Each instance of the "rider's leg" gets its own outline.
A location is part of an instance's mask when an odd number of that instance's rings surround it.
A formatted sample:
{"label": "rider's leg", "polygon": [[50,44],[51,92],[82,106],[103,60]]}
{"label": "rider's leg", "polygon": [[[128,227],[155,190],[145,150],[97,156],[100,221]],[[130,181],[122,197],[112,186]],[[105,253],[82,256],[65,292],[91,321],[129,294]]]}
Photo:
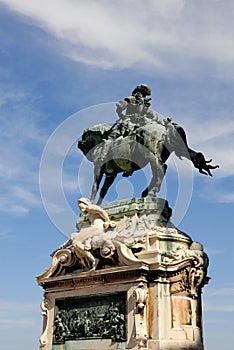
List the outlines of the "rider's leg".
{"label": "rider's leg", "polygon": [[112,142],[111,140],[103,140],[102,143],[103,145],[100,153],[99,162],[100,166],[102,166],[107,160],[107,156],[111,146]]}

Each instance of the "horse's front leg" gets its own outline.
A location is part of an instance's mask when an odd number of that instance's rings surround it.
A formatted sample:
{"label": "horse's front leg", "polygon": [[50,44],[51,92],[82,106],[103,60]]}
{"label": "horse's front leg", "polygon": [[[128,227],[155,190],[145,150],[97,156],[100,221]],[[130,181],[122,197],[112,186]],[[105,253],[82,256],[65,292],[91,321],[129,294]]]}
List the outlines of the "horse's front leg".
{"label": "horse's front leg", "polygon": [[94,170],[94,180],[92,188],[91,196],[90,200],[92,201],[90,202],[94,202],[97,192],[99,188],[100,183],[102,179],[103,173],[102,169],[99,165],[95,165]]}
{"label": "horse's front leg", "polygon": [[102,201],[110,187],[114,181],[117,175],[117,173],[114,173],[109,176],[106,176],[105,180],[100,192],[100,196],[98,200],[97,205],[99,205],[103,202]]}

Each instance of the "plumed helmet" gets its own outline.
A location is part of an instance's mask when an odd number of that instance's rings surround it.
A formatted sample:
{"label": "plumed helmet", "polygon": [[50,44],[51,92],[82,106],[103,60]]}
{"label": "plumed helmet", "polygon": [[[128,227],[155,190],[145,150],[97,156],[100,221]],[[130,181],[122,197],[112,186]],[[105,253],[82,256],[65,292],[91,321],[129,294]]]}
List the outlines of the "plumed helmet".
{"label": "plumed helmet", "polygon": [[149,96],[151,95],[151,91],[150,87],[145,84],[139,84],[141,85],[137,85],[137,87],[132,91],[132,95],[137,94],[135,93],[140,93],[144,96]]}

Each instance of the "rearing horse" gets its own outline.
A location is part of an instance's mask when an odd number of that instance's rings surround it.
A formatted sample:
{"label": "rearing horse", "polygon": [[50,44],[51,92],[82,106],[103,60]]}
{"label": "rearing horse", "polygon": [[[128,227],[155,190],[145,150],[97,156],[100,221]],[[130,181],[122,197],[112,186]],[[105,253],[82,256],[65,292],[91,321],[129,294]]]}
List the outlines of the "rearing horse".
{"label": "rearing horse", "polygon": [[[155,195],[160,189],[167,167],[166,162],[173,151],[179,158],[184,157],[192,161],[193,165],[203,174],[212,176],[210,169],[218,168],[218,164],[214,166],[210,164],[212,160],[207,161],[201,152],[197,152],[189,148],[184,129],[177,124],[169,121],[165,121],[164,126],[155,122],[148,123],[143,126],[137,128],[129,135],[125,137],[121,136],[114,139],[110,137],[112,128],[107,124],[99,124],[85,130],[82,136],[82,140],[78,142],[78,147],[90,161],[94,163],[94,180],[92,188],[91,201],[94,201],[101,181],[104,174],[106,175],[104,183],[100,191],[100,195],[97,204],[100,205],[108,190],[114,181],[118,173],[123,173],[123,176],[130,176],[133,172],[143,168],[149,163],[152,171],[152,178],[148,186],[142,193],[142,197],[146,197],[148,194]],[[105,154],[105,159],[101,161],[103,154]]]}

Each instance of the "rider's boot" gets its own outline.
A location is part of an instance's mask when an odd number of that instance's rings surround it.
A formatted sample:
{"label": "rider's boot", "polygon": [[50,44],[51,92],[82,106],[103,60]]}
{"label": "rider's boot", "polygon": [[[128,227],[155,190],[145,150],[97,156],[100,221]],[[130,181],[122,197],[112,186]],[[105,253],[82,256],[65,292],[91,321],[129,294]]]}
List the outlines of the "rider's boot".
{"label": "rider's boot", "polygon": [[106,160],[110,147],[110,142],[111,144],[110,140],[103,140],[103,144],[101,152],[99,159],[99,164],[102,165],[106,162]]}

